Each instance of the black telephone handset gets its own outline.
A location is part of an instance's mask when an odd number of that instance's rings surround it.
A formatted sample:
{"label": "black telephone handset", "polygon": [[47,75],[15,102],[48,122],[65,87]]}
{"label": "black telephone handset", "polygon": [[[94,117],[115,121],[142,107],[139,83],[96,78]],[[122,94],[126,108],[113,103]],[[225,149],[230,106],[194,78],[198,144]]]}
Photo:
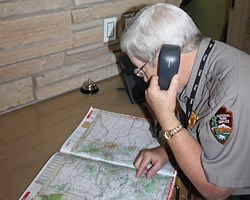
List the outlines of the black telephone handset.
{"label": "black telephone handset", "polygon": [[180,47],[175,45],[163,44],[160,51],[158,67],[159,85],[162,91],[163,90],[167,90],[169,87],[171,80],[174,75],[178,73],[180,61]]}
{"label": "black telephone handset", "polygon": [[[180,62],[180,53],[181,55],[180,47],[175,45],[163,44],[160,51],[159,58],[158,68],[159,84],[161,90],[167,90],[169,87],[171,80],[174,75],[178,73]],[[153,135],[154,137],[158,137],[159,136],[159,132],[161,129],[161,127],[159,123],[157,123],[157,124],[153,130]]]}

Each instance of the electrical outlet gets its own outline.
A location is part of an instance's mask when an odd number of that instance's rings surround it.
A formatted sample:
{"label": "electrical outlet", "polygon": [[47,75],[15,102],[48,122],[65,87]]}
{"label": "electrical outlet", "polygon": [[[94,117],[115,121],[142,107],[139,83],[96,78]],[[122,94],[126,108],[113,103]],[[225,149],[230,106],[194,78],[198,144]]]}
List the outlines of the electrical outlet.
{"label": "electrical outlet", "polygon": [[116,39],[116,17],[111,17],[113,18],[108,18],[104,19],[104,36],[103,41],[106,42],[111,41]]}

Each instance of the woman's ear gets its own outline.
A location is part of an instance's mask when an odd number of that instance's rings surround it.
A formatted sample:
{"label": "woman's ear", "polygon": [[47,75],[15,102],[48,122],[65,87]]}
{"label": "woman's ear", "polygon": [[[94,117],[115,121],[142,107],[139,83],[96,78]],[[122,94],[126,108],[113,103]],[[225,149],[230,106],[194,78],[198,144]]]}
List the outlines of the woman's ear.
{"label": "woman's ear", "polygon": [[159,62],[159,58],[160,50],[154,55],[151,65],[153,67],[158,67]]}

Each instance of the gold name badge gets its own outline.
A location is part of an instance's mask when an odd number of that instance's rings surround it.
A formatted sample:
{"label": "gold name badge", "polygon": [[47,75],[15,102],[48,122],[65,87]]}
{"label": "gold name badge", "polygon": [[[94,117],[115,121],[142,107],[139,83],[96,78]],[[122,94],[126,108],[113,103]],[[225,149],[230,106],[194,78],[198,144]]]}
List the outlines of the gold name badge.
{"label": "gold name badge", "polygon": [[195,111],[192,111],[188,121],[188,126],[190,129],[194,128],[194,127],[196,123],[199,118],[199,117],[196,113]]}

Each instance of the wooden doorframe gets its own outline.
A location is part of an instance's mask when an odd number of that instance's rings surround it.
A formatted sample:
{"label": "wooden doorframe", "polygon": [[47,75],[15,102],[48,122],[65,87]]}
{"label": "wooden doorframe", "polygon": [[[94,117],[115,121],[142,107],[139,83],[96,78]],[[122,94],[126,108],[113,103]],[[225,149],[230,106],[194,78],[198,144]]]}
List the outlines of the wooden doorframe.
{"label": "wooden doorframe", "polygon": [[229,13],[229,17],[227,35],[227,43],[235,47],[244,51],[245,49],[245,40],[247,29],[247,25],[249,14],[248,15],[250,2],[249,0],[231,0],[231,7]]}

